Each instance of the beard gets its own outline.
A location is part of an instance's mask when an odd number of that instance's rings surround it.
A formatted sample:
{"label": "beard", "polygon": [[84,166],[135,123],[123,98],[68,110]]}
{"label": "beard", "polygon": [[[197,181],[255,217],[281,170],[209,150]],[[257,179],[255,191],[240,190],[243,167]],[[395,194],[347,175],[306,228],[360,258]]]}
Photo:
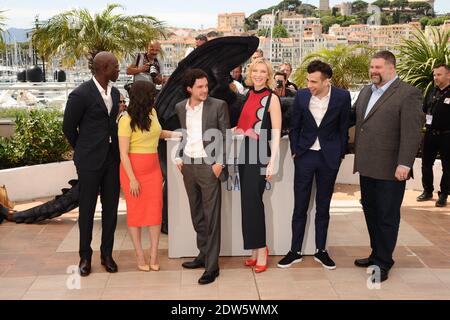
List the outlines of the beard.
{"label": "beard", "polygon": [[371,80],[373,84],[378,84],[382,83],[383,80],[381,75],[379,74],[372,74],[371,76]]}

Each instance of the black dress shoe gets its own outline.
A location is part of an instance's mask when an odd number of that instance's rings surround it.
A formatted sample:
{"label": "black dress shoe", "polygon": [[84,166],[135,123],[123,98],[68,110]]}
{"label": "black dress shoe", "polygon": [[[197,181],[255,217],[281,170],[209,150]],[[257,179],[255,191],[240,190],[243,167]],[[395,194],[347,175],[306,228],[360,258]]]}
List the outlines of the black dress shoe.
{"label": "black dress shoe", "polygon": [[79,268],[80,276],[85,277],[89,275],[91,271],[91,261],[92,260],[88,259],[81,258],[79,264]]}
{"label": "black dress shoe", "polygon": [[447,194],[445,194],[441,192],[439,192],[439,197],[435,204],[436,207],[445,207],[447,204]]}
{"label": "black dress shoe", "polygon": [[387,280],[388,278],[388,271],[384,269],[381,269],[380,281],[383,282]]}
{"label": "black dress shoe", "polygon": [[430,192],[424,191],[423,193],[416,198],[416,201],[420,202],[425,201],[432,199],[433,195],[432,192]]}
{"label": "black dress shoe", "polygon": [[189,269],[191,269],[204,268],[205,266],[204,262],[196,259],[195,260],[187,262],[182,263],[182,267]]}
{"label": "black dress shoe", "polygon": [[363,258],[361,259],[356,259],[354,262],[355,266],[363,268],[367,268],[374,264],[368,259],[370,258]]}
{"label": "black dress shoe", "polygon": [[113,260],[112,256],[104,256],[106,257],[101,257],[101,263],[105,268],[106,271],[110,273],[115,273],[118,271],[118,267],[114,260]]}
{"label": "black dress shoe", "polygon": [[215,281],[215,278],[219,276],[219,269],[216,270],[211,272],[208,272],[206,270],[198,281],[199,284],[207,284],[211,283]]}
{"label": "black dress shoe", "polygon": [[379,275],[379,279],[376,278],[378,277],[374,274],[376,270],[376,269],[373,270],[372,275],[372,282],[374,283],[378,281],[379,281],[379,283],[386,281],[388,279],[388,275],[389,271],[385,269],[381,268],[378,269],[380,273]]}

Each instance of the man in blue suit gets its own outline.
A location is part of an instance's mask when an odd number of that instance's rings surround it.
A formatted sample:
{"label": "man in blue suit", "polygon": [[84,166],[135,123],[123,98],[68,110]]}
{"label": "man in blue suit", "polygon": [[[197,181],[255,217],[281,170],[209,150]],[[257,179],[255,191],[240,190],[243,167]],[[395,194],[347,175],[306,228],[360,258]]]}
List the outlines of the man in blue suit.
{"label": "man in blue suit", "polygon": [[326,252],[326,242],[330,215],[329,210],[335,182],[341,161],[344,157],[346,152],[351,108],[351,98],[348,91],[331,86],[332,68],[327,64],[318,60],[313,60],[307,67],[307,77],[308,89],[302,89],[298,91],[293,106],[290,135],[290,146],[295,165],[294,187],[295,201],[292,223],[292,236],[291,249],[284,258],[279,261],[278,267],[285,268],[302,261],[301,249],[305,231],[309,201],[314,177],[317,185],[315,227],[316,252],[314,259],[328,269],[335,269],[336,265]]}

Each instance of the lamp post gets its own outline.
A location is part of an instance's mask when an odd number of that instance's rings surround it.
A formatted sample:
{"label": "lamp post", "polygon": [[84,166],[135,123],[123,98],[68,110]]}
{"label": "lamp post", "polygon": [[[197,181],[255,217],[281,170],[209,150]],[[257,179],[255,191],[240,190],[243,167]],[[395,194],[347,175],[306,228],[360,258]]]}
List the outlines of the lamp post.
{"label": "lamp post", "polygon": [[[33,52],[33,64],[36,65],[38,64],[38,55],[35,47],[32,42]],[[43,23],[39,21],[39,17],[37,14],[35,17],[35,27],[33,30],[33,34],[36,30],[40,29],[39,28]],[[44,82],[46,82],[45,60],[43,56],[41,56],[42,63],[43,81]]]}

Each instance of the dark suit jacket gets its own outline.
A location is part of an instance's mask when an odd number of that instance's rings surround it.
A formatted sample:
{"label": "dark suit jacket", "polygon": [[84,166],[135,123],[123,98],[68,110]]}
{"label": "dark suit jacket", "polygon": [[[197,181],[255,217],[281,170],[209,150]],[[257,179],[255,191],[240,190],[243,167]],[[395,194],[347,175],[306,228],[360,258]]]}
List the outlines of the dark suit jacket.
{"label": "dark suit jacket", "polygon": [[[208,155],[208,160],[212,163],[226,164],[227,154],[231,144],[231,137],[227,138],[227,129],[230,129],[230,123],[229,119],[228,106],[225,101],[209,97],[204,101],[202,113],[202,123],[203,145]],[[183,136],[177,152],[177,157],[182,158],[184,153],[184,148],[187,142],[186,131],[186,107],[187,99],[186,99],[176,104],[175,109],[179,119],[181,127],[183,130]],[[204,134],[211,129],[219,130],[222,136],[222,140],[215,142],[214,138]],[[226,166],[219,178],[222,182],[227,179],[228,172]],[[214,146],[217,146],[209,156],[208,151],[208,144],[215,143]]]}
{"label": "dark suit jacket", "polygon": [[318,137],[320,145],[329,168],[338,169],[340,165],[341,159],[345,157],[348,139],[348,128],[350,119],[351,103],[351,97],[347,90],[332,87],[328,109],[319,127],[309,109],[309,105],[311,98],[311,94],[309,89],[302,89],[298,91],[292,108],[291,129],[289,134],[290,139],[291,153],[300,156],[311,148]]}
{"label": "dark suit jacket", "polygon": [[395,172],[398,165],[403,165],[412,168],[422,138],[421,131],[424,120],[422,109],[422,94],[418,89],[397,78],[379,99],[365,118],[364,117],[372,92],[371,85],[364,87],[361,91],[353,107],[354,112],[356,116],[354,172],[358,172],[363,176],[384,180],[396,180]]}
{"label": "dark suit jacket", "polygon": [[119,161],[119,156],[116,119],[118,114],[120,93],[118,89],[113,87],[111,93],[113,104],[110,115],[100,93],[93,80],[90,80],[82,84],[72,91],[68,98],[64,114],[63,131],[74,150],[74,162],[78,170],[97,170],[101,168],[107,156],[110,146],[110,138],[111,136],[112,149],[114,157]]}

